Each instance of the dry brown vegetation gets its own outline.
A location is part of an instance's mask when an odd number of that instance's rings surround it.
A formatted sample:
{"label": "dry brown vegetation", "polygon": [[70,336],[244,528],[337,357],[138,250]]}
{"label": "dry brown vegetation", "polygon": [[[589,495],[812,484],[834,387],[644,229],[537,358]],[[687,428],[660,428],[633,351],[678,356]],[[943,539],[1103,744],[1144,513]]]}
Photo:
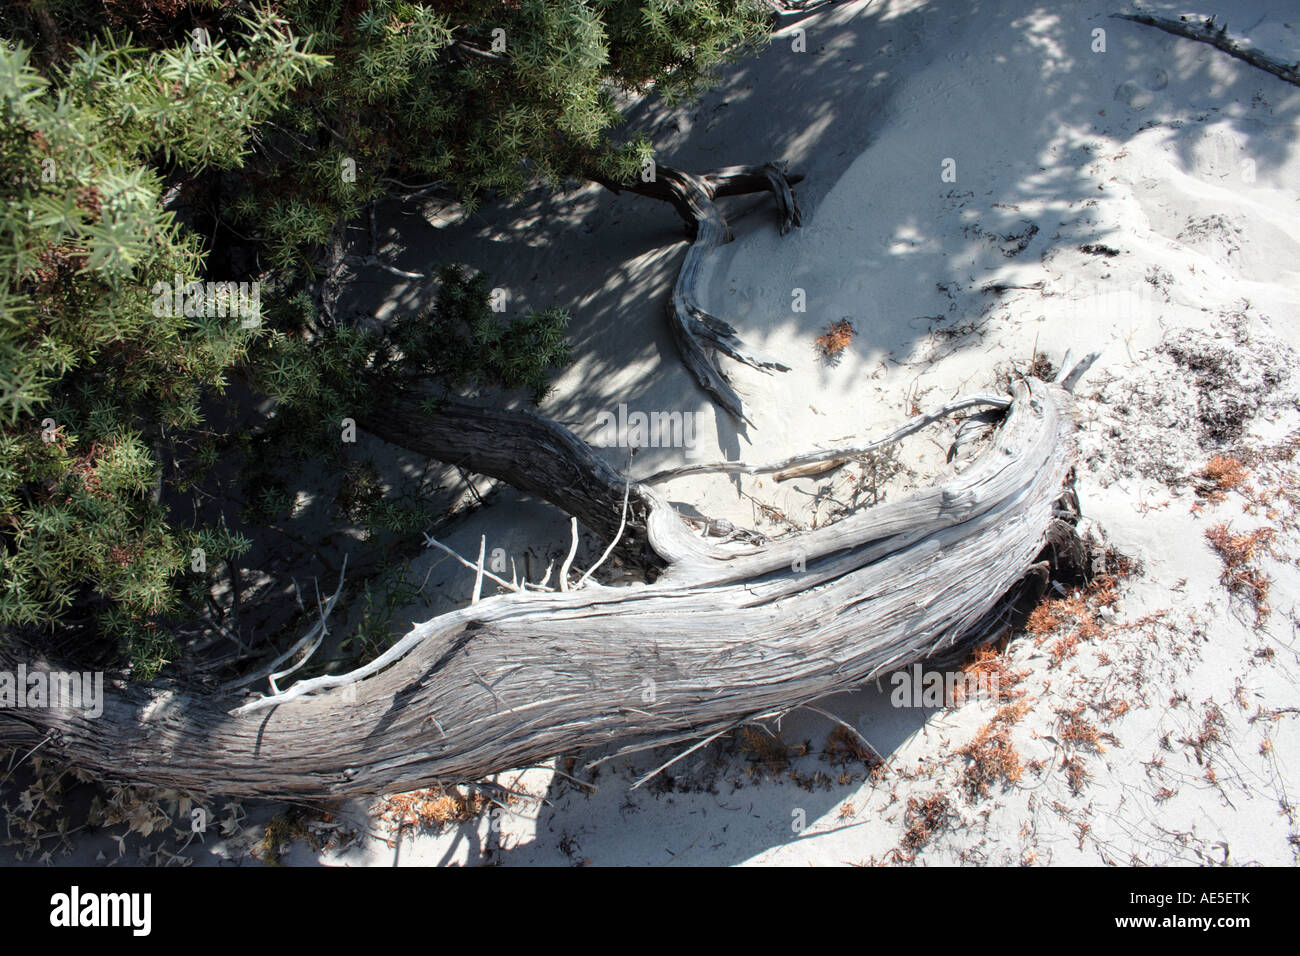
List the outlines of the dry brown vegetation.
{"label": "dry brown vegetation", "polygon": [[1130,703],[1126,700],[1115,698],[1104,701],[1099,705],[1099,709],[1102,713],[1104,722],[1110,723],[1126,714],[1130,709]]}
{"label": "dry brown vegetation", "polygon": [[[1242,452],[1240,458],[1221,455],[1214,456],[1199,475],[1197,494],[1212,502],[1221,502],[1228,491],[1237,491],[1245,500],[1243,508],[1247,514],[1261,516],[1272,524],[1247,533],[1235,533],[1227,522],[1219,522],[1206,531],[1206,536],[1225,566],[1219,580],[1230,592],[1246,599],[1255,611],[1257,624],[1262,624],[1272,612],[1268,602],[1271,580],[1256,563],[1262,554],[1272,554],[1277,534],[1298,531],[1297,515],[1300,511],[1300,484],[1292,467],[1300,444],[1300,432],[1294,432],[1284,440],[1271,447]],[[1254,484],[1247,480],[1254,473]]]}
{"label": "dry brown vegetation", "polygon": [[1021,778],[1023,769],[1019,753],[1011,741],[1009,728],[994,721],[980,730],[972,741],[959,751],[967,762],[962,774],[962,786],[971,799],[987,796],[996,784],[1005,787],[1018,782]]}
{"label": "dry brown vegetation", "polygon": [[261,839],[252,850],[252,855],[266,866],[281,866],[281,856],[287,853],[293,843],[299,841],[304,841],[315,851],[319,851],[322,845],[307,823],[307,812],[301,808],[291,807],[273,817],[266,825]]}
{"label": "dry brown vegetation", "polygon": [[755,725],[747,725],[740,728],[736,735],[736,744],[739,751],[755,758],[754,775],[760,775],[763,770],[774,776],[782,773],[789,767],[790,751],[786,744],[766,729]]}
{"label": "dry brown vegetation", "polygon": [[1010,729],[1030,710],[1030,701],[1023,699],[1001,705],[988,724],[981,728],[967,745],[957,752],[965,761],[961,777],[962,788],[971,799],[987,796],[995,785],[1008,786],[1018,782],[1022,778],[1023,768],[1021,757],[1010,738]]}
{"label": "dry brown vegetation", "polygon": [[1035,351],[1033,358],[1027,370],[1026,374],[1048,382],[1054,381],[1057,371],[1056,367],[1046,355]]}
{"label": "dry brown vegetation", "polygon": [[1068,755],[1063,758],[1062,767],[1065,771],[1068,784],[1072,793],[1077,796],[1091,778],[1091,774],[1087,770],[1079,756],[1075,755]]}
{"label": "dry brown vegetation", "polygon": [[[1012,671],[1007,656],[991,646],[976,649],[963,670],[976,674],[982,687],[995,681],[999,699],[1004,702],[994,717],[958,753],[965,761],[960,780],[963,789],[972,800],[987,796],[997,784],[1005,787],[1020,781],[1026,766],[1012,741],[1011,729],[1031,707],[1023,689],[1016,687],[1029,673]],[[1094,575],[1086,587],[1074,590],[1064,596],[1045,599],[1031,612],[1024,629],[1040,644],[1055,636],[1049,651],[1053,666],[1058,666],[1076,653],[1080,642],[1099,638],[1105,634],[1102,610],[1113,607],[1119,600],[1118,583],[1138,571],[1134,564],[1116,553],[1105,553],[1106,572]],[[1068,751],[1077,747],[1100,753],[1103,741],[1115,739],[1081,716],[1083,707],[1061,714],[1064,722],[1059,738],[1067,750],[1063,765],[1072,792],[1078,793],[1090,777],[1081,759]],[[1107,721],[1120,717],[1130,707],[1126,701],[1107,701],[1102,712]]]}
{"label": "dry brown vegetation", "polygon": [[46,759],[41,755],[0,749],[0,847],[17,861],[52,865],[55,855],[66,856],[74,850],[73,835],[86,830],[101,833],[116,844],[116,854],[108,850],[106,862],[130,861],[132,865],[187,866],[191,861],[182,851],[195,840],[192,812],[202,806],[208,833],[230,838],[243,830],[244,810],[236,799],[201,804],[189,795],[173,790],[98,781],[81,769]]}
{"label": "dry brown vegetation", "polygon": [[[1030,674],[1028,670],[1013,670],[1006,652],[1008,641],[1004,640],[998,644],[986,644],[976,647],[961,668],[966,675],[973,678],[979,691],[1004,702],[1016,700],[1023,696],[1025,692],[1017,686]],[[960,681],[955,687],[955,699],[949,703],[955,706],[962,703],[969,685]]]}
{"label": "dry brown vegetation", "polygon": [[935,793],[925,798],[909,797],[903,820],[907,828],[900,843],[902,849],[913,855],[950,824],[955,815],[948,797],[941,793]]}
{"label": "dry brown vegetation", "polygon": [[456,788],[432,787],[388,797],[379,809],[378,819],[388,826],[390,833],[397,834],[405,829],[422,828],[440,830],[448,824],[467,822],[480,816],[489,808],[491,801],[482,793],[463,794]]}
{"label": "dry brown vegetation", "polygon": [[1294,465],[1300,452],[1300,430],[1296,430],[1277,444],[1241,453],[1252,469],[1254,484],[1243,482],[1234,487],[1246,500],[1243,511],[1252,515],[1262,515],[1282,532],[1300,532],[1300,477]]}
{"label": "dry brown vegetation", "polygon": [[1030,614],[1025,629],[1040,644],[1051,635],[1059,635],[1050,649],[1053,666],[1058,666],[1076,654],[1080,640],[1091,640],[1103,636],[1104,632],[1101,609],[1113,607],[1119,600],[1117,586],[1120,581],[1134,572],[1133,566],[1122,558],[1117,558],[1114,571],[1096,575],[1085,589],[1074,591],[1064,597],[1044,599]]}
{"label": "dry brown vegetation", "polygon": [[1222,455],[1215,455],[1198,476],[1197,494],[1212,502],[1221,502],[1225,497],[1227,492],[1242,487],[1250,473],[1244,464],[1236,458]]}
{"label": "dry brown vegetation", "polygon": [[863,744],[856,734],[841,726],[836,726],[829,734],[823,756],[834,766],[841,766],[852,763],[865,764],[872,772],[883,766],[879,757]]}
{"label": "dry brown vegetation", "polygon": [[851,342],[855,331],[851,322],[846,318],[831,324],[825,333],[815,339],[816,346],[823,356],[829,359],[837,358]]}
{"label": "dry brown vegetation", "polygon": [[1068,746],[1085,748],[1098,752],[1104,752],[1103,740],[1114,742],[1114,738],[1110,734],[1100,731],[1097,726],[1081,716],[1085,706],[1081,705],[1070,711],[1061,713],[1064,722],[1059,734],[1059,739]]}
{"label": "dry brown vegetation", "polygon": [[1241,596],[1250,601],[1255,611],[1257,624],[1262,624],[1271,612],[1268,601],[1271,580],[1255,563],[1259,555],[1267,551],[1276,534],[1274,529],[1262,527],[1245,534],[1234,534],[1227,523],[1221,522],[1206,530],[1206,537],[1225,566],[1219,580],[1230,592]]}
{"label": "dry brown vegetation", "polygon": [[[1260,448],[1240,450],[1235,456],[1215,455],[1196,476],[1196,494],[1209,503],[1221,503],[1229,491],[1235,491],[1245,499],[1244,510],[1247,514],[1261,515],[1283,532],[1300,530],[1300,478],[1293,467],[1300,447],[1300,429],[1277,444]],[[1192,510],[1197,512],[1202,506],[1198,503]]]}
{"label": "dry brown vegetation", "polygon": [[1182,738],[1178,741],[1192,747],[1198,764],[1204,766],[1206,753],[1212,746],[1222,740],[1222,733],[1225,723],[1222,712],[1218,705],[1211,702],[1207,709],[1201,725],[1193,736]]}

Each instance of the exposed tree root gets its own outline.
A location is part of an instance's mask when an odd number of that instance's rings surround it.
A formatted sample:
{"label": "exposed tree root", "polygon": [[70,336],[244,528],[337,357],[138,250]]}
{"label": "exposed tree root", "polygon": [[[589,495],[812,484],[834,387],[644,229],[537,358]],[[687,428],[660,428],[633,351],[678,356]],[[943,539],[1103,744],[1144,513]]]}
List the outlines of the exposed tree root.
{"label": "exposed tree root", "polygon": [[803,177],[787,175],[783,164],[771,163],[761,166],[735,166],[698,176],[660,164],[652,181],[627,184],[602,183],[614,191],[626,190],[673,203],[694,238],[680,269],[667,309],[671,329],[683,362],[703,388],[720,406],[741,423],[750,424],[741,400],[709,351],[717,351],[740,363],[764,371],[788,371],[789,367],[746,346],[731,325],[708,312],[698,301],[696,289],[702,264],[713,250],[733,239],[729,227],[714,200],[719,197],[770,191],[777,200],[782,236],[801,223],[801,215],[791,187]]}

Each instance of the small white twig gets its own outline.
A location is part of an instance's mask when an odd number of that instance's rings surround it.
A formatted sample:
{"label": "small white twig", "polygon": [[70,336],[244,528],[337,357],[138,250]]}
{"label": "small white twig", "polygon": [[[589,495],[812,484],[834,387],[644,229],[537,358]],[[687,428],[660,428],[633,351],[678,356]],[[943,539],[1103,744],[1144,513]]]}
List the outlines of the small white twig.
{"label": "small white twig", "polygon": [[803,708],[814,712],[838,724],[856,736],[876,757],[883,764],[888,762],[864,735],[847,722],[824,710],[809,704],[803,704]]}
{"label": "small white twig", "polygon": [[568,573],[577,550],[578,542],[578,523],[575,516],[571,521],[571,546],[567,556],[561,567],[559,578],[559,587],[561,592],[569,591],[568,582]]}
{"label": "small white twig", "polygon": [[[762,475],[786,470],[799,466],[839,458],[850,458],[872,452],[879,448],[899,441],[953,413],[974,407],[983,406],[1004,409],[1013,405],[1010,397],[977,395],[953,402],[931,413],[914,417],[909,422],[880,438],[864,443],[792,456],[779,462],[756,466],[737,461],[697,464],[667,469],[641,479],[640,484],[653,485],[672,479],[694,475],[719,472],[733,474]],[[910,402],[912,390],[909,386],[907,395]]]}
{"label": "small white twig", "polygon": [[539,583],[535,584],[524,582],[524,587],[544,591],[550,591],[547,585],[554,567],[554,562],[550,561],[543,577]]}
{"label": "small white twig", "polygon": [[733,729],[736,725],[732,724],[705,738],[636,781],[629,789],[634,790],[673,764]]}
{"label": "small white twig", "polygon": [[[313,579],[319,618],[318,633],[314,641],[307,649],[305,653],[295,663],[285,670],[268,675],[268,681],[273,693],[280,693],[277,681],[281,678],[288,676],[301,668],[319,648],[328,634],[327,622],[328,614],[322,606],[319,589],[317,580]],[[297,647],[301,646],[304,641],[300,641]],[[347,562],[345,555],[344,567]]]}
{"label": "small white twig", "polygon": [[1072,392],[1079,381],[1087,372],[1100,356],[1101,352],[1093,352],[1086,355],[1075,365],[1069,366],[1071,355],[1068,350],[1057,379],[1061,387]]}
{"label": "small white twig", "polygon": [[345,261],[359,265],[376,267],[384,270],[398,277],[414,279],[426,279],[426,275],[422,273],[415,273],[402,270],[373,256],[364,257],[352,255],[345,256]]}
{"label": "small white twig", "polygon": [[[347,562],[346,553],[341,564],[339,581],[336,590],[322,608],[320,601],[320,595],[317,589],[317,603],[320,616],[317,622],[288,650],[277,657],[266,667],[252,674],[237,678],[223,685],[222,690],[229,690],[251,684],[265,677],[269,677],[274,697],[281,693],[275,683],[277,679],[291,673],[301,667],[319,647],[326,633],[326,621],[342,591]],[[286,661],[291,659],[313,640],[316,640],[305,657],[293,667],[286,671],[276,673],[275,669]],[[303,603],[299,594],[299,604]]]}
{"label": "small white twig", "polygon": [[[457,553],[427,533],[424,536],[426,546],[432,546],[438,548],[456,560],[468,569],[475,570],[477,575],[481,568],[481,563],[478,565],[465,559]],[[482,570],[482,575],[512,591],[519,592],[520,588],[511,584],[489,571]],[[482,553],[480,551],[480,563]]]}
{"label": "small white twig", "polygon": [[485,554],[485,535],[481,535],[480,540],[480,546],[476,569],[476,575],[473,589],[471,597],[471,605],[475,604],[480,600],[483,580],[485,572],[484,564]]}
{"label": "small white twig", "polygon": [[579,580],[576,586],[581,589],[593,572],[608,558],[616,546],[625,528],[628,502],[630,489],[630,482],[625,482],[625,490],[619,527],[615,535],[599,559]]}

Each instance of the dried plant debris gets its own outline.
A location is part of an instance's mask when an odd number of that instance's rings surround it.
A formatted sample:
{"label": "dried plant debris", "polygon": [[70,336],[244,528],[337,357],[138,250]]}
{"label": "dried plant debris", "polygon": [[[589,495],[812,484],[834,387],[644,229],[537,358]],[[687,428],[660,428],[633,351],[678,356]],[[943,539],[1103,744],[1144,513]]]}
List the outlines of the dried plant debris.
{"label": "dried plant debris", "polygon": [[1220,522],[1206,530],[1206,537],[1224,565],[1220,581],[1231,593],[1245,598],[1253,609],[1257,624],[1262,625],[1271,613],[1268,601],[1271,579],[1259,567],[1257,561],[1260,556],[1270,552],[1270,546],[1276,535],[1275,529],[1262,527],[1246,533],[1234,533],[1228,524]]}
{"label": "dried plant debris", "polygon": [[1101,256],[1108,258],[1113,258],[1119,255],[1120,251],[1104,244],[1096,243],[1098,244],[1086,244],[1079,246],[1080,251],[1090,255]]}
{"label": "dried plant debris", "polygon": [[5,820],[0,845],[13,850],[15,861],[53,864],[56,855],[69,858],[74,850],[73,835],[104,834],[116,844],[117,854],[101,852],[96,862],[112,866],[119,862],[148,866],[188,866],[194,850],[212,840],[234,837],[244,829],[245,812],[240,802],[226,799],[207,804],[176,790],[102,783],[83,771],[44,759],[41,755],[0,750],[0,815]]}
{"label": "dried plant debris", "polygon": [[842,357],[844,351],[852,341],[855,331],[854,327],[847,316],[838,321],[830,324],[826,332],[815,339],[815,343],[822,356],[828,360],[835,361]]}
{"label": "dried plant debris", "polygon": [[865,745],[860,737],[843,726],[836,726],[829,733],[827,743],[822,755],[833,766],[863,765],[873,774],[884,765],[877,754]]}
{"label": "dried plant debris", "polygon": [[1198,765],[1205,766],[1208,760],[1207,756],[1213,747],[1223,741],[1222,733],[1226,725],[1221,709],[1212,700],[1205,702],[1206,710],[1200,725],[1194,733],[1178,740],[1192,749]]}
{"label": "dried plant debris", "polygon": [[1184,330],[1168,339],[1162,349],[1193,382],[1196,392],[1199,429],[1203,447],[1216,447],[1239,440],[1250,420],[1255,417],[1287,378],[1295,355],[1280,342],[1269,344],[1254,340],[1244,332],[1244,319],[1234,324],[1235,340],[1231,343],[1216,340],[1198,330]]}
{"label": "dried plant debris", "polygon": [[1197,495],[1212,503],[1223,502],[1227,492],[1241,488],[1250,474],[1249,469],[1237,458],[1227,455],[1214,455],[1197,476],[1198,480],[1196,491]]}
{"label": "dried plant debris", "polygon": [[957,685],[958,692],[952,706],[959,706],[964,702],[970,687],[977,688],[980,693],[993,697],[1000,703],[1007,703],[1019,700],[1026,693],[1018,686],[1029,676],[1030,671],[1013,669],[1008,651],[1009,640],[1005,639],[997,644],[985,644],[975,647],[961,668],[970,683]]}
{"label": "dried plant debris", "polygon": [[1017,231],[1011,231],[997,237],[999,249],[1004,257],[1013,258],[1025,250],[1039,231],[1038,225],[1024,220],[1024,227]]}
{"label": "dried plant debris", "polygon": [[1081,758],[1076,754],[1070,754],[1063,757],[1061,766],[1072,794],[1076,796],[1080,794],[1091,779],[1091,774],[1086,768]]}
{"label": "dried plant debris", "polygon": [[1096,550],[1091,577],[1086,586],[1068,591],[1059,596],[1047,597],[1033,609],[1024,628],[1040,645],[1049,638],[1058,638],[1051,650],[1054,664],[1060,664],[1063,659],[1073,655],[1073,649],[1079,639],[1092,640],[1104,635],[1105,614],[1119,602],[1118,586],[1126,579],[1141,572],[1137,563],[1110,548]]}
{"label": "dried plant debris", "polygon": [[1192,246],[1207,247],[1213,250],[1222,252],[1225,259],[1240,250],[1241,227],[1221,214],[1213,214],[1205,217],[1189,217],[1185,226],[1178,235],[1178,240]]}
{"label": "dried plant debris", "polygon": [[753,771],[766,771],[770,776],[777,777],[789,768],[791,754],[788,746],[777,736],[761,725],[745,725],[738,730],[735,740],[737,749],[751,758],[754,764]]}
{"label": "dried plant debris", "polygon": [[[948,796],[942,793],[935,793],[923,798],[909,797],[904,816],[905,832],[900,842],[900,848],[912,856],[928,844],[941,832],[950,827],[956,816]],[[910,855],[903,859],[910,860]]]}
{"label": "dried plant debris", "polygon": [[1103,485],[1140,476],[1176,488],[1199,480],[1193,462],[1204,461],[1207,453],[1233,455],[1256,419],[1293,402],[1285,386],[1298,359],[1294,350],[1268,330],[1266,320],[1249,318],[1246,310],[1221,314],[1221,322],[1211,331],[1188,328],[1171,331],[1155,351],[1159,363],[1133,375],[1101,377],[1098,390],[1082,402],[1080,412],[1088,421],[1080,437],[1082,462]]}
{"label": "dried plant debris", "polygon": [[965,760],[961,778],[963,789],[972,800],[988,796],[996,786],[1008,787],[1020,781],[1023,770],[1021,756],[1011,740],[1009,727],[1006,721],[996,718],[981,729],[972,740],[959,752]]}
{"label": "dried plant debris", "polygon": [[395,835],[404,830],[419,829],[439,831],[452,824],[464,823],[477,818],[488,810],[492,802],[482,791],[465,792],[467,788],[437,786],[388,797],[378,809],[378,818]]}

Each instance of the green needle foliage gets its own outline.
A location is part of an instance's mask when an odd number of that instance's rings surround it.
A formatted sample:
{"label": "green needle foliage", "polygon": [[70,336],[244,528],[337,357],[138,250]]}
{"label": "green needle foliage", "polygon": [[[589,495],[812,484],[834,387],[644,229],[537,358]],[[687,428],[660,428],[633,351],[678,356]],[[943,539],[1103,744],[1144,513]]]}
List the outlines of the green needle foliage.
{"label": "green needle foliage", "polygon": [[247,21],[240,53],[219,45],[153,53],[108,43],[77,49],[49,79],[34,68],[24,45],[0,45],[0,467],[0,628],[48,628],[63,616],[93,612],[99,630],[123,644],[146,677],[165,664],[171,651],[156,624],[175,603],[174,583],[196,547],[215,557],[238,550],[244,542],[212,528],[174,529],[159,499],[157,446],[169,435],[199,425],[201,393],[225,388],[228,371],[244,357],[254,333],[235,319],[155,315],[150,291],[155,284],[197,279],[204,261],[201,241],[164,208],[160,165],[235,167],[245,158],[253,131],[292,86],[324,65],[274,20]]}
{"label": "green needle foliage", "polygon": [[[343,480],[335,500],[340,520],[410,534],[429,519],[417,504],[388,497],[374,470],[340,451],[338,422],[364,417],[374,400],[431,380],[450,388],[492,386],[544,397],[551,370],[570,362],[565,313],[553,309],[508,319],[489,310],[487,277],[451,266],[438,272],[439,295],[428,311],[375,326],[324,309],[322,289],[340,273],[348,230],[382,197],[435,188],[468,206],[574,177],[629,182],[653,155],[645,138],[615,139],[623,96],[651,88],[671,99],[696,95],[717,67],[767,37],[768,12],[758,0],[273,0],[256,11],[243,0],[31,0],[0,13],[0,637],[74,648],[94,642],[125,654],[137,676],[150,679],[178,655],[174,625],[202,604],[221,561],[248,552],[250,539],[221,520],[177,519],[175,503],[186,494],[253,534],[291,509],[308,461],[324,464]],[[171,290],[211,281],[261,283],[259,317],[190,306]],[[242,506],[225,500],[216,472],[233,466],[244,491]]]}
{"label": "green needle foliage", "polygon": [[443,183],[473,210],[490,191],[514,198],[535,182],[554,184],[573,177],[631,181],[653,153],[643,136],[619,144],[608,134],[623,121],[617,103],[620,92],[654,88],[671,100],[699,93],[717,66],[767,38],[768,9],[752,0],[453,0],[424,5],[398,0],[285,0],[280,9],[333,63],[299,98],[283,125],[294,130],[276,145],[288,159],[253,172],[236,207],[245,224],[267,238],[275,264],[313,263],[342,221],[356,217],[364,204],[404,184]]}
{"label": "green needle foliage", "polygon": [[399,507],[384,499],[377,479],[355,463],[340,440],[339,423],[347,417],[357,421],[372,413],[383,414],[383,403],[422,381],[436,381],[450,388],[490,386],[526,392],[537,403],[550,391],[549,372],[570,362],[572,349],[564,334],[569,316],[555,308],[507,321],[490,309],[487,277],[450,265],[439,271],[440,288],[434,306],[426,312],[396,318],[386,329],[328,326],[310,343],[274,330],[268,337],[268,349],[276,358],[251,368],[252,382],[260,392],[276,399],[276,411],[257,435],[244,435],[250,462],[245,472],[245,497],[255,503],[246,517],[258,523],[270,522],[290,510],[291,487],[305,462],[322,463],[345,479],[339,493],[342,514],[366,528],[412,533],[428,525],[427,511]]}

